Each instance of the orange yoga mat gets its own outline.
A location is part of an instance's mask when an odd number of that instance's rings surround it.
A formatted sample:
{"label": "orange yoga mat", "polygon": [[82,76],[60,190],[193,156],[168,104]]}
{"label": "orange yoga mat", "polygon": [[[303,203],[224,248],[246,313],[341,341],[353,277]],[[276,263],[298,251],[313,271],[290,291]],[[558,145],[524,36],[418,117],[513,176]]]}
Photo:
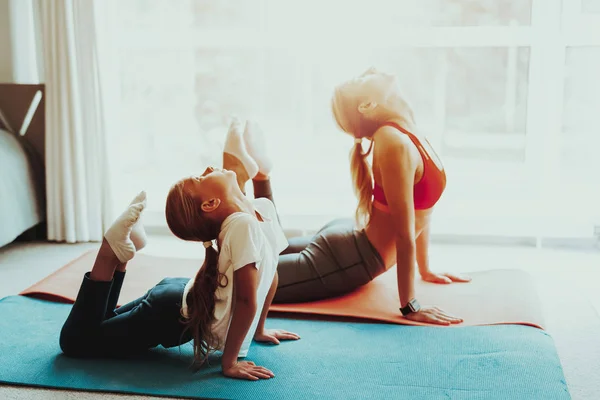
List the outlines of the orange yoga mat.
{"label": "orange yoga mat", "polygon": [[[542,312],[537,294],[531,277],[523,271],[506,269],[471,273],[472,282],[442,285],[423,282],[417,279],[416,284],[417,297],[422,305],[435,305],[464,319],[464,323],[455,326],[463,326],[501,324],[520,324],[543,328]],[[396,269],[392,268],[372,282],[345,296],[321,301],[295,304],[273,305],[270,310],[275,312],[325,315],[365,319],[391,323],[414,325],[424,325],[403,318],[398,311],[399,299],[396,284]],[[139,253],[128,265],[128,273],[121,292],[120,304],[124,304],[139,297],[166,276],[175,277],[193,277],[203,261],[197,260],[158,257]],[[96,251],[90,251],[19,294],[61,302],[73,302],[79,289],[84,273],[90,270],[95,259]]]}

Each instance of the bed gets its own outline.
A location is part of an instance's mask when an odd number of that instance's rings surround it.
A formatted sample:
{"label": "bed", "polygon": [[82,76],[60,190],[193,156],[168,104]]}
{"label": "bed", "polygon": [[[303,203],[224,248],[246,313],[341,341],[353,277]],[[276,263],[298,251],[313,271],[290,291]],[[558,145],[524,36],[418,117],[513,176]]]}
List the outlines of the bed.
{"label": "bed", "polygon": [[45,205],[44,132],[44,85],[0,84],[0,247],[12,242],[16,239],[43,239],[45,235]]}

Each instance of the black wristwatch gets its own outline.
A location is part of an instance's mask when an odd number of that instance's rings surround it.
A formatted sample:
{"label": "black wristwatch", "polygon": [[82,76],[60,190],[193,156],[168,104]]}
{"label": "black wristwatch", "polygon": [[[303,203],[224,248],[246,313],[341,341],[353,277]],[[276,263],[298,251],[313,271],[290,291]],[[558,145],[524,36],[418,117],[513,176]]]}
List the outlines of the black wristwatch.
{"label": "black wristwatch", "polygon": [[411,299],[405,307],[400,307],[400,311],[404,317],[405,316],[411,313],[417,312],[419,311],[421,307],[417,300],[415,299]]}

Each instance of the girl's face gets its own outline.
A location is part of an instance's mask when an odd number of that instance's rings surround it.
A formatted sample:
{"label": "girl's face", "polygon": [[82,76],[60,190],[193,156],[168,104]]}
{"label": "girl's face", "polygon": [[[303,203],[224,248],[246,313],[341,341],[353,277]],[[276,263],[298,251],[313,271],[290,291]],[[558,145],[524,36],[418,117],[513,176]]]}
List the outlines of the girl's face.
{"label": "girl's face", "polygon": [[186,179],[185,186],[186,188],[192,196],[199,199],[203,202],[215,198],[222,199],[226,197],[232,190],[239,189],[235,172],[227,170],[212,167],[208,167],[202,175],[192,176]]}
{"label": "girl's face", "polygon": [[218,236],[220,225],[228,207],[222,207],[233,201],[238,196],[243,196],[242,192],[237,183],[237,178],[235,172],[209,167],[200,175],[190,176],[179,181],[170,189],[165,206],[165,214],[168,226],[175,235],[183,240],[200,241],[215,240]]}

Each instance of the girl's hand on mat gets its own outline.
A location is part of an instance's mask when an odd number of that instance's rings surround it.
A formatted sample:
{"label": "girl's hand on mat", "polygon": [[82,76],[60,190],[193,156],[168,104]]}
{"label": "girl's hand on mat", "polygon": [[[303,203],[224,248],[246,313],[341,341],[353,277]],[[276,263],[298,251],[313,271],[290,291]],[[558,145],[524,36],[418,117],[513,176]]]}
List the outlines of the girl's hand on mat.
{"label": "girl's hand on mat", "polygon": [[265,379],[269,379],[275,376],[272,372],[264,367],[256,366],[254,362],[248,361],[240,361],[235,363],[231,366],[227,368],[223,367],[223,374],[228,377],[239,379],[254,380]]}
{"label": "girl's hand on mat", "polygon": [[470,282],[472,278],[456,274],[446,273],[436,273],[429,271],[428,272],[421,274],[422,279],[427,282],[442,284],[449,284],[455,282]]}
{"label": "girl's hand on mat", "polygon": [[462,323],[463,319],[454,316],[436,307],[423,307],[417,312],[411,313],[405,316],[407,319],[418,322],[429,323],[443,325],[448,325]]}
{"label": "girl's hand on mat", "polygon": [[294,333],[283,330],[277,329],[266,329],[261,332],[257,332],[254,337],[254,340],[260,342],[270,342],[276,345],[280,345],[280,340],[296,340],[300,339],[299,335]]}

